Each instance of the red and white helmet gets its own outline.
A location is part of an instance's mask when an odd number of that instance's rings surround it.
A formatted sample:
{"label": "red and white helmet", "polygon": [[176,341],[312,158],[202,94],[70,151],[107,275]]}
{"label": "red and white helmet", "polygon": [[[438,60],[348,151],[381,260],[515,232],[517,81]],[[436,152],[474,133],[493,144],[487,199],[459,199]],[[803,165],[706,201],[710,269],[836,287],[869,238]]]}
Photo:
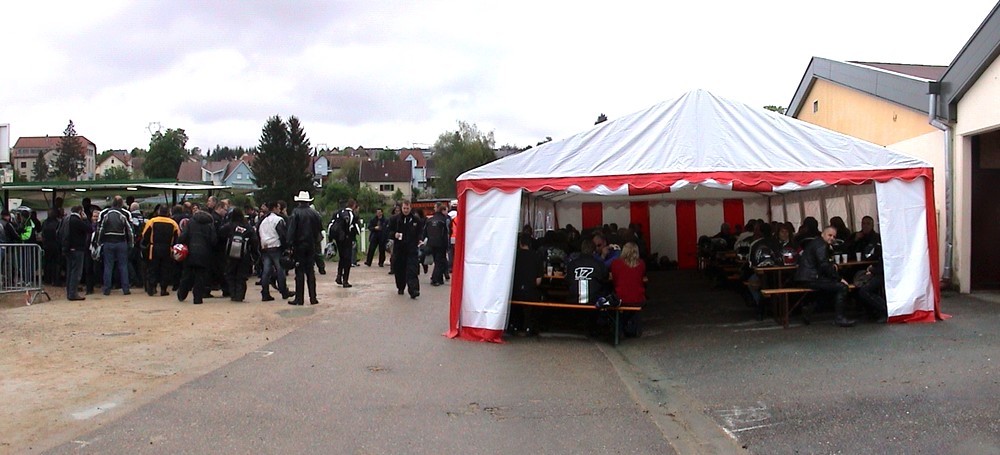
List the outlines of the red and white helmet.
{"label": "red and white helmet", "polygon": [[175,244],[171,249],[171,255],[173,259],[177,262],[182,262],[187,258],[189,251],[186,245],[182,244]]}

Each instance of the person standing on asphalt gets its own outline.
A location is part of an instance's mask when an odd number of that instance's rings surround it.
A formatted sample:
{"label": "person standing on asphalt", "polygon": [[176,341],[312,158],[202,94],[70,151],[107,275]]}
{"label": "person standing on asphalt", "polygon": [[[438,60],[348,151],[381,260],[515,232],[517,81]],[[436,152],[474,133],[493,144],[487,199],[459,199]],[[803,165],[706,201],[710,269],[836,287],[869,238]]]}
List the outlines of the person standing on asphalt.
{"label": "person standing on asphalt", "polygon": [[71,213],[65,218],[61,226],[62,230],[57,234],[61,241],[63,254],[66,259],[66,285],[67,299],[72,301],[85,300],[85,297],[79,295],[78,288],[82,276],[85,259],[85,255],[89,255],[88,242],[91,236],[92,230],[89,222],[83,220],[84,211],[82,206],[76,206],[71,209]]}
{"label": "person standing on asphalt", "polygon": [[403,201],[400,213],[390,219],[388,225],[388,231],[393,242],[393,256],[391,264],[395,278],[398,294],[402,295],[408,287],[411,299],[416,299],[420,293],[418,277],[419,268],[418,257],[418,250],[424,227],[424,220],[412,213],[410,201]]}
{"label": "person standing on asphalt", "polygon": [[431,276],[431,286],[439,286],[444,284],[444,276],[448,270],[447,252],[450,238],[449,229],[451,220],[447,214],[447,205],[439,201],[435,207],[435,213],[425,222],[424,238],[433,256],[434,266]]}
{"label": "person standing on asphalt", "polygon": [[184,262],[181,280],[177,295],[179,301],[184,301],[189,292],[193,292],[193,304],[202,304],[204,298],[208,293],[209,268],[213,265],[214,246],[216,242],[217,236],[212,217],[207,211],[196,210],[179,237],[178,241],[188,247],[188,255]]}
{"label": "person standing on asphalt", "polygon": [[295,276],[296,288],[293,300],[287,302],[291,305],[304,305],[304,287],[307,286],[311,305],[318,304],[315,277],[315,263],[317,239],[322,235],[322,222],[319,213],[309,206],[313,199],[307,191],[301,191],[293,200],[299,204],[289,217],[286,244],[291,247],[296,264],[295,269]]}
{"label": "person standing on asphalt", "polygon": [[147,275],[145,283],[145,291],[149,296],[153,296],[158,284],[160,289],[160,296],[168,296],[167,286],[174,283],[174,273],[175,263],[171,254],[171,248],[176,242],[180,234],[180,229],[177,223],[169,216],[171,210],[165,205],[158,208],[157,215],[148,221],[143,228],[141,236],[142,257],[147,260],[146,269]]}
{"label": "person standing on asphalt", "polygon": [[360,231],[355,211],[357,204],[354,199],[349,199],[345,207],[333,215],[328,230],[328,237],[336,242],[338,251],[340,253],[337,273],[336,282],[346,288],[353,287],[349,282],[350,271],[354,261],[353,246],[357,235]]}
{"label": "person standing on asphalt", "polygon": [[[795,280],[804,286],[814,290],[821,296],[828,299],[832,298],[835,312],[834,323],[841,327],[851,327],[857,322],[849,319],[845,316],[847,301],[846,300],[849,289],[848,283],[840,276],[837,266],[833,263],[833,244],[836,239],[837,229],[832,226],[827,226],[821,233],[819,238],[805,244],[794,276]],[[803,306],[802,313],[803,322],[808,325],[816,302],[810,302]]]}
{"label": "person standing on asphalt", "polygon": [[111,206],[101,211],[98,218],[95,240],[101,245],[101,253],[104,265],[103,270],[103,295],[110,295],[112,287],[112,278],[116,267],[120,280],[121,288],[124,295],[130,295],[130,285],[128,267],[128,253],[134,244],[134,234],[131,223],[131,216],[124,208],[124,200],[120,195],[114,197]]}
{"label": "person standing on asphalt", "polygon": [[379,254],[378,263],[378,267],[384,267],[386,253],[387,231],[387,221],[383,214],[383,210],[379,208],[369,224],[370,231],[367,258],[365,265],[371,267],[376,249],[377,249]]}

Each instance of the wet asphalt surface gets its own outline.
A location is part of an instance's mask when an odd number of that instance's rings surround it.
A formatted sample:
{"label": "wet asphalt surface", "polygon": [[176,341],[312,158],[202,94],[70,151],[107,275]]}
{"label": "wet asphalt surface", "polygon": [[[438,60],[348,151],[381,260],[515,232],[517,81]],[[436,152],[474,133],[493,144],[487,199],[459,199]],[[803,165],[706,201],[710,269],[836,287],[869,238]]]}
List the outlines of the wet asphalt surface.
{"label": "wet asphalt surface", "polygon": [[697,274],[675,272],[654,283],[667,289],[695,289],[699,292],[675,292],[645,312],[647,329],[644,338],[631,340],[618,350],[651,377],[675,391],[674,399],[693,406],[732,436],[747,452],[759,454],[803,453],[1000,454],[1000,298],[1000,294],[945,295],[941,308],[953,318],[936,324],[883,325],[863,322],[852,328],[833,327],[831,312],[819,314],[813,325],[803,326],[796,317],[788,330],[779,328],[772,320],[757,322],[754,315],[730,289],[715,289]]}
{"label": "wet asphalt surface", "polygon": [[867,453],[1000,454],[1000,294],[946,295],[942,309],[954,317],[942,323],[903,325],[860,324],[850,330],[832,326],[832,314],[820,313],[813,325],[782,329],[772,320],[759,321],[732,290],[715,288],[696,272],[653,272],[649,295],[661,295],[644,310],[644,335],[612,348],[606,338],[586,338],[589,320],[577,315],[555,322],[542,337],[512,337],[503,345],[448,340],[441,335],[447,323],[447,286],[431,288],[423,274],[420,300],[397,295],[384,269],[356,270],[352,290],[337,290],[333,298],[316,308],[315,320],[271,344],[48,452],[53,453],[504,453],[774,453]]}

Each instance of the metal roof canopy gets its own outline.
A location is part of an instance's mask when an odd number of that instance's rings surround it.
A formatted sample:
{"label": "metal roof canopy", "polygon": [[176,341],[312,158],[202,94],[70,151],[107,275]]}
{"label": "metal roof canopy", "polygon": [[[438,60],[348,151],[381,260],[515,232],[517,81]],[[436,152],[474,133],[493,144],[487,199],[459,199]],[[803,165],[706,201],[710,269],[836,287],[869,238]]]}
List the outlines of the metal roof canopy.
{"label": "metal roof canopy", "polygon": [[[230,189],[232,186],[207,184],[199,182],[184,182],[168,179],[150,179],[146,180],[106,181],[87,181],[29,182],[12,185],[8,184],[0,185],[3,192],[3,208],[8,209],[9,191],[53,193],[58,191],[65,193],[70,191],[79,192],[116,190],[127,191],[156,190],[165,191],[169,189],[172,193],[173,204],[177,204],[177,191],[187,192],[194,191],[210,191]],[[51,204],[55,203],[54,197]]]}

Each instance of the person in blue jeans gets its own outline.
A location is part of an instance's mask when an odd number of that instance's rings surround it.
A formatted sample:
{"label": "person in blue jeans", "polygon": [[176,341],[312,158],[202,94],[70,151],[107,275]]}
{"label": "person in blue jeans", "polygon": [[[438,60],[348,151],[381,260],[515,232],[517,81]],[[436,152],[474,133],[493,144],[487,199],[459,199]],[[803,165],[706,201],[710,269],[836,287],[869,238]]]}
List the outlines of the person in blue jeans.
{"label": "person in blue jeans", "polygon": [[124,199],[120,196],[115,196],[110,207],[103,210],[99,215],[95,239],[101,246],[101,255],[104,263],[103,278],[103,295],[110,295],[113,272],[116,267],[124,296],[130,294],[130,286],[128,270],[128,253],[134,244],[134,233],[131,225],[130,214],[124,208]]}

